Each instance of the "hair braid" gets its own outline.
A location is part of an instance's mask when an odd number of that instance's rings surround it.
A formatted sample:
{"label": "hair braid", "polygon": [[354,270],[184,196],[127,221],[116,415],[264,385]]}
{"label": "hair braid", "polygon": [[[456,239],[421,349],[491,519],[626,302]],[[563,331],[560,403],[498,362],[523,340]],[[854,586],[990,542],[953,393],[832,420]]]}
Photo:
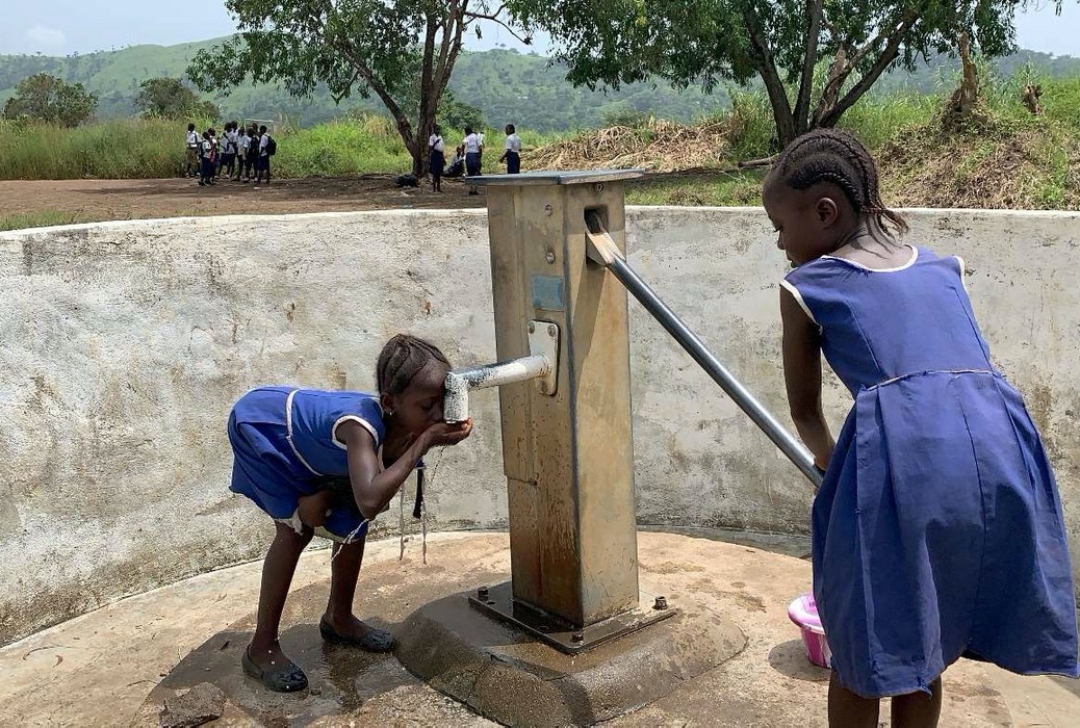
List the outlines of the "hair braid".
{"label": "hair braid", "polygon": [[794,189],[805,190],[820,182],[829,182],[837,185],[847,198],[857,214],[867,216],[871,225],[887,235],[891,235],[893,231],[903,233],[909,228],[900,215],[886,207],[880,197],[878,169],[867,149],[851,133],[833,129],[816,129],[797,138],[782,153],[771,176],[774,180],[783,182]]}
{"label": "hair braid", "polygon": [[376,381],[380,394],[398,395],[406,389],[417,374],[434,360],[450,368],[450,363],[443,353],[435,346],[429,342],[411,335],[399,334],[390,339],[383,348],[376,365]]}

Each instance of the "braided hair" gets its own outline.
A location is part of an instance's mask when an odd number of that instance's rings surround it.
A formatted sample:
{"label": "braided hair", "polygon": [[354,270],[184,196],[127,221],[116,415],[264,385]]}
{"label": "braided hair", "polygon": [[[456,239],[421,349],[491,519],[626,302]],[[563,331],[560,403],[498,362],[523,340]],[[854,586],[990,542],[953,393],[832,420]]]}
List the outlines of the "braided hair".
{"label": "braided hair", "polygon": [[399,395],[406,389],[417,374],[434,360],[450,368],[450,363],[442,352],[431,343],[411,335],[399,334],[389,340],[378,357],[376,369],[376,381],[380,394]]}
{"label": "braided hair", "polygon": [[866,216],[871,230],[891,238],[894,233],[905,233],[909,229],[906,221],[897,213],[885,207],[880,197],[878,170],[870,154],[854,135],[844,131],[833,129],[816,129],[797,138],[783,151],[769,176],[769,183],[782,182],[793,189],[804,191],[821,182],[830,182],[840,188],[858,216]]}

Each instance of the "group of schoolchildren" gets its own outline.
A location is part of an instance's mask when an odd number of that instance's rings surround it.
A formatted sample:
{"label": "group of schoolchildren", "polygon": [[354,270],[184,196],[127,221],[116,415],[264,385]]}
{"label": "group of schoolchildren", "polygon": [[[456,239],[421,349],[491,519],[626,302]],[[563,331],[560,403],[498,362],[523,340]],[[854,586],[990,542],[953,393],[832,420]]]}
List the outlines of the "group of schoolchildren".
{"label": "group of schoolchildren", "polygon": [[[863,145],[847,131],[817,130],[796,139],[779,157],[763,186],[765,212],[777,232],[776,245],[793,268],[781,282],[782,360],[792,420],[823,476],[813,507],[813,590],[833,659],[828,705],[830,727],[877,728],[880,697],[892,696],[892,726],[938,726],[942,702],[941,674],[962,656],[994,663],[1015,673],[1079,676],[1077,616],[1066,531],[1052,466],[1021,396],[995,367],[968,297],[964,262],[906,242],[907,223],[881,201],[876,164]],[[259,387],[240,398],[227,425],[235,459],[231,490],[247,496],[275,521],[275,539],[265,560],[256,631],[242,659],[244,671],[273,691],[292,692],[307,687],[305,672],[283,652],[278,636],[282,612],[299,556],[316,533],[335,541],[330,597],[319,627],[323,640],[372,652],[392,651],[394,635],[361,622],[352,609],[368,523],[382,512],[432,447],[454,445],[468,438],[473,422],[447,423],[442,408],[449,361],[434,344],[399,334],[386,345],[376,364],[376,392],[325,391],[292,387]],[[822,358],[826,359],[854,397],[851,412],[836,437],[822,413]],[[468,174],[479,174],[482,139],[469,129],[462,147]],[[517,163],[508,141],[507,167]],[[431,151],[442,153],[437,129]]]}
{"label": "group of schoolchildren", "polygon": [[[436,192],[442,192],[441,181],[444,177],[479,176],[482,172],[484,145],[484,135],[482,131],[475,131],[470,125],[464,128],[464,139],[455,150],[455,154],[448,164],[445,155],[445,145],[440,126],[436,125],[428,141],[430,156],[429,170],[432,180],[432,189]],[[520,159],[522,143],[514,124],[508,124],[505,128],[506,137],[504,154],[498,160],[500,164],[506,163],[506,174],[518,174],[520,170]],[[469,195],[479,194],[475,186],[470,186]]]}
{"label": "group of schoolchildren", "polygon": [[199,186],[213,185],[220,178],[247,183],[253,180],[256,185],[262,183],[269,184],[271,180],[270,160],[276,153],[276,140],[269,134],[266,125],[245,128],[236,121],[226,122],[220,138],[214,128],[209,128],[200,135],[196,130],[195,124],[189,123],[187,128],[185,177],[198,177]]}

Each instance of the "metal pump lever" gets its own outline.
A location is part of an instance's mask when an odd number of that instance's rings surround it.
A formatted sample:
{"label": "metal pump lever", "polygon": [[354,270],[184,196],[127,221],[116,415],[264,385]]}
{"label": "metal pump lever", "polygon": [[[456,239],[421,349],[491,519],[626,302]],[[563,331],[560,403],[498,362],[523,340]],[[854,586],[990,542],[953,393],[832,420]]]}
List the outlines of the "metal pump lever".
{"label": "metal pump lever", "polygon": [[705,346],[702,342],[634,271],[626,262],[619,249],[606,230],[599,213],[587,209],[585,216],[587,231],[587,255],[590,260],[608,269],[642,305],[798,468],[816,487],[821,486],[822,472],[815,466],[810,452],[766,410]]}

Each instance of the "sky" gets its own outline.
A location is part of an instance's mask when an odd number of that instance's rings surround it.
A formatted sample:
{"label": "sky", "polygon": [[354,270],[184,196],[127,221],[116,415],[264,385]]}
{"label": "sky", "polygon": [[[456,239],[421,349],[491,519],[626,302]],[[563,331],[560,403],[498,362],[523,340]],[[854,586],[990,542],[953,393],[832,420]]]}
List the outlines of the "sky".
{"label": "sky", "polygon": [[[221,0],[184,0],[180,3],[157,3],[144,0],[52,0],[48,2],[25,2],[21,0],[0,0],[0,54],[37,53],[48,55],[64,55],[122,48],[130,45],[149,44],[170,45],[228,35],[236,29]],[[1060,55],[1080,56],[1080,2],[1068,0],[1060,18],[1054,15],[1047,0],[1036,0],[1042,9],[1019,14],[1017,19],[1018,43],[1023,48]],[[486,50],[501,44],[524,51],[531,50],[516,41],[510,33],[496,25],[488,23],[483,29],[483,40],[470,39],[465,46],[472,50]],[[540,40],[532,49],[542,53],[547,50],[546,43]]]}

